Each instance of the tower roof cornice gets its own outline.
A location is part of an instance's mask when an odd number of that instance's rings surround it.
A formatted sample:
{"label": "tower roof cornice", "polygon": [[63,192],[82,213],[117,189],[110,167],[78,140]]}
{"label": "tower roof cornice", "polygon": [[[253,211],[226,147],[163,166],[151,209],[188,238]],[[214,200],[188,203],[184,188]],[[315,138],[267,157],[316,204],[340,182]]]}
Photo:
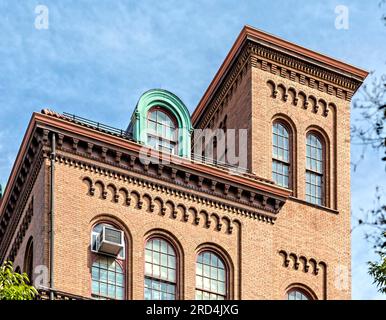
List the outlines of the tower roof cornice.
{"label": "tower roof cornice", "polygon": [[360,86],[368,74],[368,71],[362,69],[306,48],[257,29],[250,26],[244,26],[228,54],[204,94],[192,115],[192,123],[195,128],[197,123],[221,86],[239,58],[246,59],[253,55],[264,61],[278,65],[289,70],[297,71],[301,74],[323,81],[328,85],[333,85],[346,91],[346,95],[339,95],[349,101],[352,96]]}

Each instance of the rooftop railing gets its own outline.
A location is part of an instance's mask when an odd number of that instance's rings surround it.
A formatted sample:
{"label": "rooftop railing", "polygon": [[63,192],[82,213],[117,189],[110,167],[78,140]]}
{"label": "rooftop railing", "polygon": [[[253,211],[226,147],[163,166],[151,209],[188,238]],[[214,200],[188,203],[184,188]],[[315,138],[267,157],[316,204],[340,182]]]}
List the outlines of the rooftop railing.
{"label": "rooftop railing", "polygon": [[[88,119],[72,114],[64,112],[63,115],[68,120],[72,122],[104,133],[109,134],[125,139],[129,140],[134,141],[132,134],[126,130],[120,129]],[[249,170],[247,168],[243,168],[239,166],[230,164],[223,161],[218,160],[200,155],[192,153],[191,156],[191,160],[197,162],[217,167],[223,169],[232,171],[232,173],[237,174],[249,174]]]}
{"label": "rooftop railing", "polygon": [[120,129],[100,123],[100,122],[93,121],[73,114],[67,113],[66,112],[62,114],[70,120],[75,123],[81,124],[82,125],[96,130],[102,132],[130,140],[133,140],[131,133],[127,132],[127,130]]}

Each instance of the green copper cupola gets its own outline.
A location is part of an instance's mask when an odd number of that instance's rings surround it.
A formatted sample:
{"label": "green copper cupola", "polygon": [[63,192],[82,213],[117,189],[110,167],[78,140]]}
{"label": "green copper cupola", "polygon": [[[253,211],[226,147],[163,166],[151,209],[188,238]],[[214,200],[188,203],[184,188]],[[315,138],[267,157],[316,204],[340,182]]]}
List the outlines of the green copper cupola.
{"label": "green copper cupola", "polygon": [[189,111],[181,100],[175,95],[168,91],[160,89],[153,89],[144,93],[140,98],[133,113],[128,130],[132,135],[134,140],[138,142],[160,151],[167,152],[180,156],[190,158],[191,152],[191,140],[192,126]]}

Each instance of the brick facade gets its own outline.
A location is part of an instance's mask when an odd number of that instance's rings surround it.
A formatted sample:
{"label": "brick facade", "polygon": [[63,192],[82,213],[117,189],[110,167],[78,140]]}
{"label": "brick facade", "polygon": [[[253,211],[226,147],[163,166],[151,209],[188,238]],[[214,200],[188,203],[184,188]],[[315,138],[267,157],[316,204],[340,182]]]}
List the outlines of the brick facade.
{"label": "brick facade", "polygon": [[[155,164],[145,165],[138,161],[138,145],[88,127],[52,112],[34,114],[17,160],[0,208],[0,260],[11,259],[23,269],[25,246],[32,235],[34,243],[34,266],[49,265],[49,204],[51,135],[55,134],[58,142],[55,163],[54,281],[56,290],[78,297],[91,298],[91,266],[94,254],[90,250],[90,236],[92,228],[97,222],[110,222],[124,231],[126,240],[125,278],[127,299],[144,299],[144,252],[146,240],[154,236],[165,238],[174,245],[178,259],[178,299],[194,299],[196,258],[199,251],[208,248],[218,253],[227,265],[228,299],[285,299],[289,288],[300,288],[316,299],[351,299],[350,208],[350,98],[366,76],[365,72],[303,49],[301,57],[297,46],[279,41],[253,29],[244,28],[230,54],[214,80],[192,116],[194,128],[218,128],[225,118],[227,128],[248,128],[248,175],[231,176],[228,171],[210,165],[181,163],[161,166]],[[318,206],[305,202],[305,136],[311,129],[319,133],[325,138],[325,206]],[[278,187],[272,183],[272,123],[277,119],[287,123],[291,131],[292,181],[291,190]],[[288,58],[268,56],[257,45],[282,53],[278,46],[287,49]],[[31,209],[33,213],[30,219],[23,219]]]}

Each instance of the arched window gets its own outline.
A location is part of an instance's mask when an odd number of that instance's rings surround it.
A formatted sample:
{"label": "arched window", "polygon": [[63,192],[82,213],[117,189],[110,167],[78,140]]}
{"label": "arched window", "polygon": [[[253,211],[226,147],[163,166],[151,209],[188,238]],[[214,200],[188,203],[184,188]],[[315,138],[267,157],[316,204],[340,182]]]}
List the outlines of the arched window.
{"label": "arched window", "polygon": [[26,273],[31,284],[33,283],[33,239],[34,238],[30,237],[27,243],[26,248],[24,260],[24,265],[23,269],[25,273]]}
{"label": "arched window", "polygon": [[93,261],[91,270],[92,286],[92,297],[96,299],[112,299],[121,300],[125,299],[125,246],[125,238],[122,231],[110,224],[105,223],[101,223],[94,226],[91,235],[91,250],[93,253]]}
{"label": "arched window", "polygon": [[170,243],[161,238],[152,238],[147,241],[145,251],[145,277],[144,284],[145,290],[144,294],[145,300],[176,300],[177,296],[177,269],[176,252]]}
{"label": "arched window", "polygon": [[290,300],[312,300],[312,299],[309,294],[307,294],[304,290],[298,289],[291,289],[291,290],[287,292],[287,299]]}
{"label": "arched window", "polygon": [[124,275],[123,269],[120,263],[115,258],[106,256],[98,256],[93,263],[92,268],[92,297],[103,300],[104,299],[115,299],[120,300],[124,299],[125,294]]}
{"label": "arched window", "polygon": [[289,188],[290,186],[290,168],[291,164],[290,147],[290,137],[289,132],[286,127],[280,122],[276,122],[273,124],[272,143],[272,177],[275,183],[282,187]]}
{"label": "arched window", "polygon": [[177,127],[176,120],[168,113],[160,107],[154,107],[149,111],[148,116],[147,122],[148,126],[148,145],[157,150],[168,152],[174,154],[178,154],[178,140]]}
{"label": "arched window", "polygon": [[315,204],[320,205],[324,205],[323,185],[324,179],[323,146],[322,142],[318,136],[312,133],[308,133],[306,141],[306,201]]}
{"label": "arched window", "polygon": [[197,256],[196,269],[196,300],[225,300],[227,297],[227,274],[225,266],[223,261],[218,255],[211,251],[203,251]]}

